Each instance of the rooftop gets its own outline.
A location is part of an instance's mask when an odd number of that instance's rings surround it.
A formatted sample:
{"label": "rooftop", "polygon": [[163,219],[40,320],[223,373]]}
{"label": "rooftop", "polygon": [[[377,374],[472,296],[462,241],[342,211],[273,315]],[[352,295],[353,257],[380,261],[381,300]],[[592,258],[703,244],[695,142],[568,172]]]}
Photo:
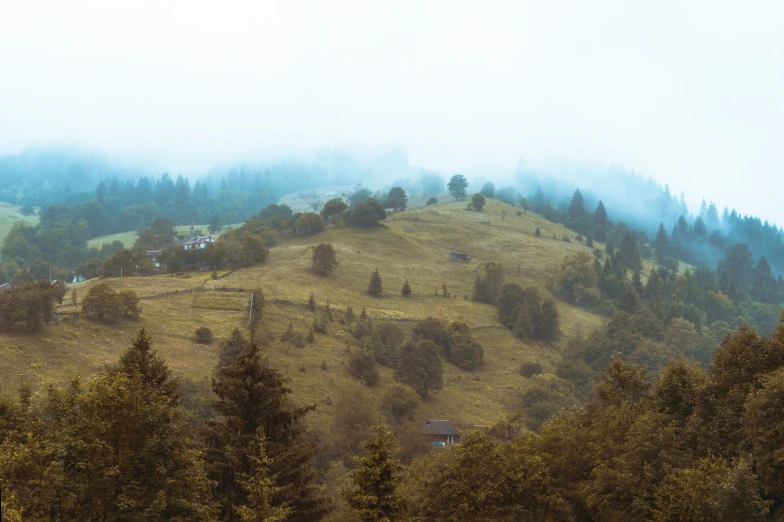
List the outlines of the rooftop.
{"label": "rooftop", "polygon": [[449,420],[428,420],[423,429],[423,434],[436,435],[459,435],[459,431],[453,426]]}

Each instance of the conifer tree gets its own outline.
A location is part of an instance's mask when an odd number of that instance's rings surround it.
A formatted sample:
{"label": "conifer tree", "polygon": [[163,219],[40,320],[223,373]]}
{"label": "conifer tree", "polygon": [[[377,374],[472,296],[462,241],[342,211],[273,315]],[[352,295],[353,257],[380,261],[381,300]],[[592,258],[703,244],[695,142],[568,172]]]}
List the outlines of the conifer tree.
{"label": "conifer tree", "polygon": [[329,507],[320,495],[314,483],[315,473],[310,464],[317,450],[314,445],[300,442],[301,430],[299,422],[314,406],[288,408],[288,397],[292,392],[287,386],[289,381],[276,370],[262,365],[257,346],[251,342],[242,354],[230,365],[216,370],[213,376],[212,388],[216,398],[213,407],[221,419],[208,421],[205,426],[205,438],[211,478],[216,482],[215,491],[221,506],[223,518],[231,520],[240,506],[247,504],[248,494],[239,479],[256,475],[256,464],[251,457],[259,454],[256,437],[263,432],[268,439],[268,455],[272,462],[268,476],[276,476],[275,485],[282,488],[271,496],[271,505],[281,507],[290,506],[292,510],[291,520],[311,520],[321,517]]}
{"label": "conifer tree", "polygon": [[271,474],[270,469],[274,463],[267,454],[266,436],[259,434],[255,443],[258,453],[250,456],[254,470],[252,474],[245,474],[239,480],[247,495],[247,503],[237,508],[237,515],[242,522],[285,522],[292,514],[292,509],[287,503],[280,505],[273,505],[273,498],[282,494],[282,487],[276,485],[277,476]]}
{"label": "conifer tree", "polygon": [[595,238],[600,241],[604,241],[606,238],[606,232],[608,224],[608,219],[605,207],[602,201],[600,200],[594,213],[594,230]]}
{"label": "conifer tree", "polygon": [[403,467],[394,456],[399,447],[393,434],[384,426],[373,426],[373,437],[361,443],[366,455],[354,458],[358,467],[350,472],[349,476],[354,485],[354,489],[343,491],[348,504],[352,507],[363,522],[376,522],[397,520],[406,508],[406,502],[397,491]]}
{"label": "conifer tree", "polygon": [[238,356],[244,351],[247,346],[247,341],[243,336],[239,329],[235,328],[232,332],[231,337],[221,343],[221,349],[217,366],[219,368],[225,367],[231,365]]}
{"label": "conifer tree", "polygon": [[372,274],[369,282],[368,289],[368,294],[377,297],[381,295],[383,291],[382,282],[381,277],[377,268],[376,268]]}
{"label": "conifer tree", "polygon": [[411,295],[412,291],[408,281],[406,279],[402,288],[402,296],[407,297]]}
{"label": "conifer tree", "polygon": [[658,264],[664,264],[667,258],[670,254],[670,249],[669,238],[662,222],[656,235],[655,240],[654,247],[656,251],[656,260]]}
{"label": "conifer tree", "polygon": [[177,394],[178,382],[165,362],[152,347],[152,340],[143,326],[138,331],[136,336],[129,347],[124,351],[115,370],[123,373],[130,377],[137,373],[146,385],[154,387],[170,398],[173,402],[177,402]]}
{"label": "conifer tree", "polygon": [[317,308],[316,300],[313,292],[311,292],[309,296],[307,307],[311,312],[315,312]]}
{"label": "conifer tree", "polygon": [[344,314],[344,319],[348,326],[351,327],[352,323],[354,323],[356,319],[353,309],[353,307],[347,307],[347,308]]}

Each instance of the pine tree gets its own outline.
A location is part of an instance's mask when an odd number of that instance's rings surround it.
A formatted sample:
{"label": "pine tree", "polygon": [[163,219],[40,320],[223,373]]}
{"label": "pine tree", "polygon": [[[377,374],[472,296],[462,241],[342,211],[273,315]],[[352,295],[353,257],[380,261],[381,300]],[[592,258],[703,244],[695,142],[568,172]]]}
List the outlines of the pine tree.
{"label": "pine tree", "polygon": [[268,476],[276,476],[275,485],[282,488],[271,496],[271,505],[281,507],[290,506],[293,514],[290,520],[311,520],[324,514],[328,507],[326,499],[322,498],[314,483],[315,475],[311,462],[316,452],[315,445],[299,442],[302,431],[299,422],[314,406],[290,408],[287,401],[291,391],[287,386],[289,381],[276,370],[262,365],[257,346],[251,342],[242,354],[229,366],[215,370],[212,386],[216,398],[213,407],[221,419],[206,422],[205,434],[211,478],[216,482],[216,492],[225,518],[231,519],[237,508],[247,503],[248,493],[240,481],[241,477],[256,476],[256,466],[251,456],[258,454],[257,435],[264,432],[269,444],[267,454],[272,462]]}
{"label": "pine tree", "polygon": [[123,373],[132,378],[135,373],[139,375],[144,383],[155,388],[168,397],[176,404],[177,396],[178,382],[165,362],[152,347],[152,339],[146,332],[145,328],[141,327],[131,344],[123,353],[114,371]]}
{"label": "pine tree", "polygon": [[217,367],[220,368],[231,365],[238,356],[244,351],[247,346],[247,341],[243,336],[239,329],[235,328],[232,332],[230,338],[222,342]]}
{"label": "pine tree", "polygon": [[557,337],[559,329],[559,315],[557,307],[555,303],[552,299],[545,299],[542,303],[540,310],[535,319],[535,326],[534,328],[536,337],[547,340],[553,340]]}
{"label": "pine tree", "polygon": [[606,232],[608,224],[608,219],[605,207],[602,201],[600,200],[594,213],[594,232],[596,240],[603,241],[606,239]]}
{"label": "pine tree", "polygon": [[376,268],[372,274],[369,282],[368,289],[368,294],[377,297],[381,295],[383,291],[382,282],[381,277],[377,268]]}
{"label": "pine tree", "polygon": [[654,247],[656,251],[656,260],[658,264],[664,264],[666,260],[670,255],[670,248],[669,239],[665,229],[663,223],[660,223],[660,226],[656,235],[655,240]]}
{"label": "pine tree", "polygon": [[311,312],[315,312],[317,308],[316,300],[313,292],[311,292],[309,296],[307,307]]}
{"label": "pine tree", "polygon": [[376,522],[397,520],[404,511],[407,503],[398,493],[397,488],[401,480],[403,467],[394,456],[399,447],[395,438],[386,426],[373,426],[373,438],[361,442],[366,454],[362,457],[354,457],[358,467],[350,472],[349,476],[355,488],[342,492],[348,503],[354,510],[363,522]]}
{"label": "pine tree", "polygon": [[626,266],[633,270],[638,270],[642,268],[641,258],[636,237],[631,232],[627,232],[622,240],[620,244],[619,251],[624,264]]}
{"label": "pine tree", "polygon": [[236,511],[239,518],[242,522],[284,522],[293,514],[290,506],[286,503],[282,505],[273,506],[273,498],[282,494],[284,489],[276,484],[277,476],[271,474],[270,470],[274,463],[267,454],[267,443],[264,434],[257,435],[255,446],[257,453],[250,456],[251,461],[254,470],[252,474],[244,474],[238,481],[244,489],[247,496],[247,503],[238,507]]}
{"label": "pine tree", "polygon": [[406,279],[402,288],[402,294],[405,298],[406,297],[410,296],[412,292],[411,288],[407,280]]}
{"label": "pine tree", "polygon": [[356,319],[354,312],[352,307],[347,307],[347,308],[344,314],[344,318],[345,322],[348,324],[349,328]]}

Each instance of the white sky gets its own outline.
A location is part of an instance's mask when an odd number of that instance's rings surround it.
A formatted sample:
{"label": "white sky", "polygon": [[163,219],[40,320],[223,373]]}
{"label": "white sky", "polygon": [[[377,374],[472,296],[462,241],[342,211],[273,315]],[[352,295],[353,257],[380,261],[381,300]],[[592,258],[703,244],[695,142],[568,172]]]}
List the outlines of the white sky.
{"label": "white sky", "polygon": [[302,150],[332,146],[399,146],[407,149],[412,164],[452,171],[512,170],[521,155],[532,165],[559,158],[621,164],[665,182],[677,193],[685,190],[693,211],[702,197],[784,224],[784,206],[780,204],[784,158],[784,3],[779,0],[744,2],[691,1],[479,2],[409,0],[320,1],[0,0],[0,153],[16,153],[29,144],[77,142],[115,153],[139,153],[164,159],[172,170],[206,169],[213,162],[261,151]]}

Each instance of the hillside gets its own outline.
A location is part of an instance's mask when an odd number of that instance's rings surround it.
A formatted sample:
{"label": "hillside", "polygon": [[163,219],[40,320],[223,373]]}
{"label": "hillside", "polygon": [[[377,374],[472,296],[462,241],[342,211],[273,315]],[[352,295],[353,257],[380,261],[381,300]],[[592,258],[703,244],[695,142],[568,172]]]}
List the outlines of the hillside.
{"label": "hillside", "polygon": [[[175,372],[198,380],[208,377],[217,359],[218,341],[207,347],[192,341],[194,329],[203,324],[211,327],[217,340],[226,338],[233,328],[247,325],[247,311],[210,310],[192,307],[197,297],[218,295],[247,303],[250,288],[262,288],[267,300],[264,323],[279,337],[291,322],[296,330],[306,333],[315,316],[304,306],[312,290],[320,307],[327,301],[337,313],[328,335],[317,335],[316,342],[299,349],[275,341],[266,349],[271,363],[292,378],[293,399],[299,404],[318,403],[312,422],[324,423],[332,412],[331,396],[340,380],[348,378],[344,354],[347,344],[357,345],[346,329],[336,321],[348,305],[358,314],[364,307],[375,322],[396,321],[406,330],[418,320],[431,315],[467,321],[485,350],[484,361],[477,372],[464,372],[451,365],[444,365],[444,390],[422,401],[419,412],[423,417],[446,418],[466,424],[488,424],[521,407],[521,388],[526,380],[516,372],[523,361],[540,361],[546,373],[552,372],[559,357],[557,347],[523,343],[498,323],[495,307],[469,301],[477,269],[487,261],[501,262],[507,268],[506,280],[542,287],[551,271],[569,254],[587,248],[574,240],[570,244],[551,237],[575,234],[534,214],[516,215],[515,209],[491,199],[482,213],[464,211],[464,203],[447,203],[411,210],[390,216],[383,227],[367,231],[329,228],[317,236],[294,240],[271,249],[269,263],[254,268],[237,270],[214,282],[206,272],[187,274],[183,277],[161,276],[107,280],[115,289],[132,288],[142,297],[202,287],[212,291],[180,293],[142,301],[143,312],[139,321],[61,323],[47,326],[36,335],[15,331],[0,337],[0,387],[9,392],[17,387],[19,374],[39,383],[46,381],[63,382],[77,373],[84,378],[115,361],[138,327],[143,325],[151,331],[157,348]],[[334,244],[340,265],[327,279],[316,275],[310,269],[311,245],[324,242]],[[564,342],[575,328],[590,329],[602,323],[600,317],[558,302]],[[371,272],[377,266],[384,282],[384,296],[375,299],[364,292]],[[381,383],[367,391],[377,401],[393,378],[391,369],[380,367]],[[448,263],[450,250],[470,254],[471,263]],[[404,298],[399,293],[405,279],[409,280],[415,296]],[[80,299],[95,280],[73,285]],[[435,297],[445,282],[453,298]],[[222,287],[245,289],[242,293],[214,291]],[[535,227],[541,228],[542,238],[534,236]],[[327,370],[319,368],[326,360]]]}
{"label": "hillside", "polygon": [[33,226],[37,224],[40,218],[36,215],[26,216],[21,213],[19,206],[4,202],[0,202],[0,239],[4,239],[16,221],[24,221]]}

